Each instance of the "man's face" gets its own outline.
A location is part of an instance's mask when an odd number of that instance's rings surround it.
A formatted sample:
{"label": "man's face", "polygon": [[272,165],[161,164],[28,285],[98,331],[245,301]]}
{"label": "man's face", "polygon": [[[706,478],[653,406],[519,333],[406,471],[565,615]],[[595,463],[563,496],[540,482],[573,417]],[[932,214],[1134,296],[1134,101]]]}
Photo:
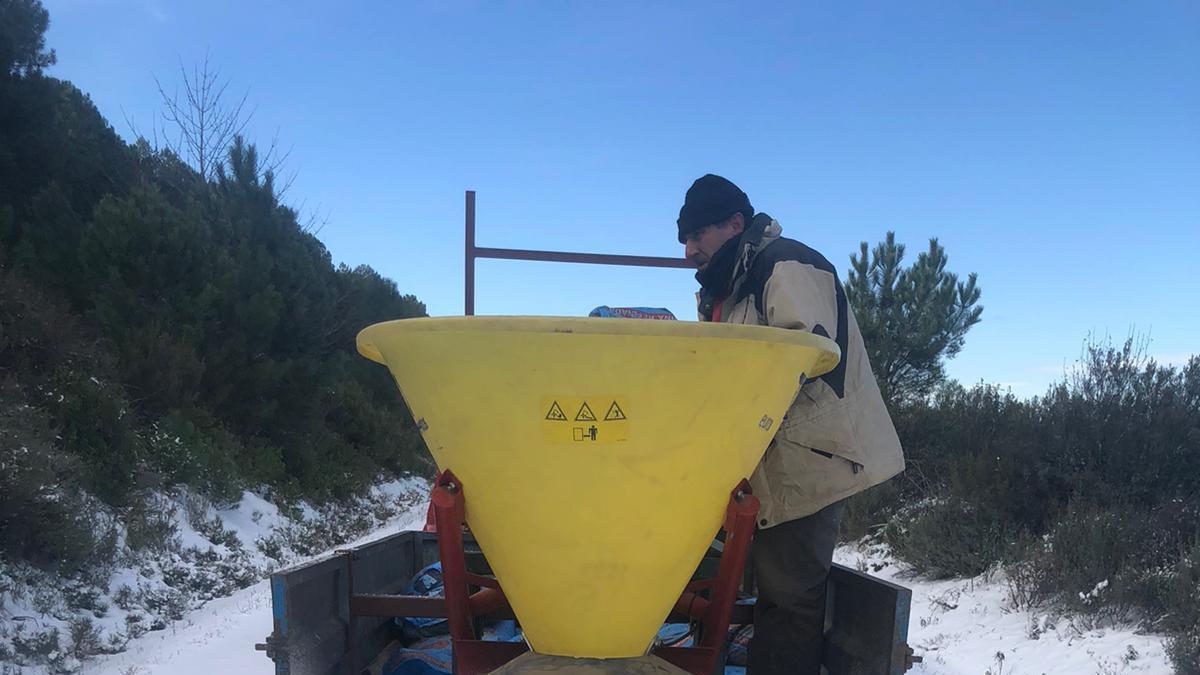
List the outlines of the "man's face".
{"label": "man's face", "polygon": [[709,225],[686,235],[685,246],[685,257],[689,260],[700,270],[705,269],[713,255],[729,240],[741,234],[744,228],[744,221],[741,213],[737,213],[732,217],[720,223]]}

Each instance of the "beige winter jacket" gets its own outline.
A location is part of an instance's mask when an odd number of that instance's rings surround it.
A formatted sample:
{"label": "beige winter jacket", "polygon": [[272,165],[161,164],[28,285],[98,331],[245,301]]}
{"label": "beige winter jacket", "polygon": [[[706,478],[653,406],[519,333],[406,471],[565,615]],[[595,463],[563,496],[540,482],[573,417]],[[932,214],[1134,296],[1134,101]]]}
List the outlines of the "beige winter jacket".
{"label": "beige winter jacket", "polygon": [[[860,331],[834,267],[820,253],[794,240],[782,238],[779,223],[759,213],[747,229],[733,273],[732,291],[719,307],[719,319],[724,322],[764,325],[814,332],[834,339],[842,350],[842,361],[834,371],[805,383],[751,479],[752,488],[762,504],[759,525],[765,528],[803,517],[894,476],[905,469],[901,446],[873,375]],[[701,301],[701,319],[711,320],[715,308]]]}

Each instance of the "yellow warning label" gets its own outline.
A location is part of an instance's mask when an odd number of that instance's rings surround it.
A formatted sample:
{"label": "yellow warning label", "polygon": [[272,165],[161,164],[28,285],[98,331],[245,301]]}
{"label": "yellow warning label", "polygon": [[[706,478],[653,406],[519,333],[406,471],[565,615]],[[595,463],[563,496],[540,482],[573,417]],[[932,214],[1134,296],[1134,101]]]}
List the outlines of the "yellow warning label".
{"label": "yellow warning label", "polygon": [[557,401],[554,401],[549,410],[546,414],[545,419],[555,421],[565,421],[568,419],[563,412],[561,407]]}
{"label": "yellow warning label", "polygon": [[586,401],[581,406],[575,417],[575,421],[596,421],[596,418],[594,414]]}
{"label": "yellow warning label", "polygon": [[627,419],[623,411],[620,407],[618,403],[614,400],[605,416],[605,421],[618,421]]}
{"label": "yellow warning label", "polygon": [[[622,395],[596,395],[583,397],[577,396],[546,396],[541,399],[538,413],[544,437],[549,442],[583,446],[624,442],[630,438],[630,406],[628,398]],[[602,419],[596,414],[596,410],[606,411]],[[570,417],[566,411],[573,411]]]}

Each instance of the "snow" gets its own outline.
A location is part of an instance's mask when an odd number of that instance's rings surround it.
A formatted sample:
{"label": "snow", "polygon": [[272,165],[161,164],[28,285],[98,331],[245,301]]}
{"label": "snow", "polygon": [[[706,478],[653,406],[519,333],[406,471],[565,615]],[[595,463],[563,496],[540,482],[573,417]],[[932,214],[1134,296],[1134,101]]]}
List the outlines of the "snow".
{"label": "snow", "polygon": [[[974,579],[930,580],[916,576],[879,546],[860,543],[839,547],[835,561],[913,590],[908,643],[925,660],[911,671],[914,675],[1119,675],[1165,675],[1172,672],[1160,636],[1137,633],[1134,626],[1097,625],[1081,616],[1066,616],[1046,609],[1025,611],[1014,608],[1002,569]],[[274,672],[272,661],[253,648],[273,630],[269,582],[265,579],[185,612],[182,619],[130,640],[121,653],[95,657],[78,664],[76,672],[103,675],[197,675],[217,672],[267,675]],[[254,562],[269,567],[271,562],[254,544],[297,524],[261,495],[246,491],[237,503],[220,507],[192,506],[206,518],[219,517],[225,529],[236,533]],[[420,529],[424,522],[428,486],[422,481],[408,478],[374,486],[371,496],[406,505],[394,516],[363,537],[337,547],[355,546],[402,531]],[[123,586],[157,588],[162,582],[162,566],[142,565],[114,570],[108,600]],[[11,622],[38,615],[35,587],[23,600],[10,599],[1,614]],[[191,524],[181,508],[175,519],[182,545],[219,549]],[[127,612],[113,604],[97,623],[107,634],[123,628]],[[321,512],[306,505],[298,505],[303,518],[318,518]],[[65,626],[65,622],[42,614],[38,624]],[[43,675],[45,667],[24,667],[26,675]],[[1097,595],[1108,586],[1102,579],[1088,595]],[[303,562],[326,554],[290,558],[289,562]],[[59,667],[76,666],[68,656]],[[69,650],[69,640],[64,632],[63,648]]]}
{"label": "snow", "polygon": [[[908,642],[925,661],[909,672],[915,675],[1115,675],[1119,674],[1166,675],[1172,672],[1160,636],[1136,634],[1132,628],[1094,628],[1081,618],[1012,610],[1002,572],[984,578],[935,581],[915,578],[877,546],[851,545],[839,548],[834,558],[840,563],[912,589],[913,599]],[[224,599],[213,601],[166,630],[149,634],[131,643],[126,652],[91,664],[98,675],[192,675],[221,672],[269,675],[274,672],[272,662],[252,647],[270,633],[272,625],[269,587],[264,581]],[[403,530],[420,529],[425,515],[421,507],[415,507],[360,543]]]}
{"label": "snow", "polygon": [[[213,672],[268,675],[274,672],[273,663],[262,653],[253,648],[272,632],[270,581],[265,579],[228,597],[213,600],[162,631],[152,632],[130,642],[126,650],[119,654],[100,657],[89,663],[86,672],[98,675],[207,675]],[[249,541],[266,534],[269,527],[281,525],[284,521],[272,505],[248,493],[225,524]],[[420,529],[425,521],[425,502],[419,502],[367,536],[343,546],[357,546],[401,531]],[[400,497],[422,488],[420,483],[409,480],[383,484],[373,489],[386,496]],[[257,523],[252,522],[254,510],[263,514]],[[323,557],[324,553],[308,559]]]}
{"label": "snow", "polygon": [[[114,672],[123,675],[147,672],[157,663],[173,663],[177,656],[238,660],[238,648],[230,645],[247,645],[257,667],[271,664],[252,647],[271,631],[269,591],[265,579],[273,569],[303,561],[326,549],[357,544],[423,524],[429,482],[411,477],[376,484],[365,495],[348,503],[313,506],[300,501],[283,510],[259,492],[245,491],[234,503],[218,505],[182,486],[139,495],[158,538],[150,546],[130,547],[130,524],[95,500],[98,533],[112,532],[116,553],[103,559],[88,576],[68,580],[22,562],[0,561],[0,671],[26,674]],[[81,629],[78,645],[71,628]]]}
{"label": "snow", "polygon": [[[904,565],[890,558],[882,547],[857,544],[838,548],[834,561],[913,590],[908,643],[924,661],[909,672],[915,675],[1038,675],[1045,674],[1082,675],[1167,675],[1172,673],[1161,636],[1137,634],[1134,626],[1114,627],[1093,626],[1085,617],[1064,616],[1046,610],[1024,611],[1013,609],[1003,572],[999,570],[977,578],[936,581],[913,576]],[[1107,587],[1107,581],[1098,583],[1095,594]]]}
{"label": "snow", "polygon": [[269,537],[271,533],[282,526],[285,520],[276,505],[254,493],[246,491],[239,502],[231,508],[217,510],[215,514],[222,519],[225,528],[234,531],[242,542],[254,542],[263,537]]}
{"label": "snow", "polygon": [[188,614],[182,621],[171,624],[166,630],[152,632],[130,642],[126,651],[116,655],[100,657],[88,664],[87,672],[102,675],[149,675],[157,673],[180,675],[221,672],[226,673],[274,673],[273,664],[260,652],[254,651],[254,645],[262,641],[272,630],[270,588],[265,580],[226,597],[211,601],[201,608]]}

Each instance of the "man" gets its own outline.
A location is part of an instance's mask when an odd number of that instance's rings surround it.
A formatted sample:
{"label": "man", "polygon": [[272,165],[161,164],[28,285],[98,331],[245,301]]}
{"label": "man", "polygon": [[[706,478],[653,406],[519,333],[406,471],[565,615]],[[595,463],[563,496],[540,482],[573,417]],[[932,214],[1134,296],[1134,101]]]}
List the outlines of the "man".
{"label": "man", "polygon": [[821,254],[797,241],[781,237],[781,225],[765,214],[756,214],[746,194],[729,180],[710,174],[697,179],[687,193],[676,224],[686,257],[697,266],[701,320],[764,325],[812,332],[835,340],[843,359],[832,372],[804,383],[750,481],[762,506],[751,554],[759,593],[755,613],[755,633],[749,649],[749,675],[785,673],[819,674],[821,663],[826,585],[845,499],[904,470],[901,446],[874,378],[860,332],[834,267]]}

